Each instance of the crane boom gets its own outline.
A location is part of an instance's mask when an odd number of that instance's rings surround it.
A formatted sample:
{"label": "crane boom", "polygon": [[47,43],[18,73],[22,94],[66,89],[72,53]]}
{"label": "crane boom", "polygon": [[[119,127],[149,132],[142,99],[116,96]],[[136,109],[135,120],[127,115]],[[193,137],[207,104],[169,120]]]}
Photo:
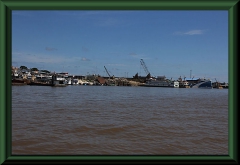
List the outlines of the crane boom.
{"label": "crane boom", "polygon": [[145,63],[142,58],[140,61],[140,62],[143,67],[143,68],[148,76],[149,74],[150,76],[150,72],[149,72]]}
{"label": "crane boom", "polygon": [[110,77],[111,77],[106,67],[104,66],[105,69],[110,79]]}

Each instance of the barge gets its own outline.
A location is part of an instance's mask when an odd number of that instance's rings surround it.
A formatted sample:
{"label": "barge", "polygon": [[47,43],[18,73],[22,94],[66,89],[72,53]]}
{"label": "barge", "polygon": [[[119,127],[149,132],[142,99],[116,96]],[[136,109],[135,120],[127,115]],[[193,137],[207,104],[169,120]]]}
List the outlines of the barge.
{"label": "barge", "polygon": [[150,87],[166,87],[179,88],[179,82],[177,81],[166,80],[165,76],[159,76],[155,79],[156,78],[149,78],[146,82],[145,84],[139,86]]}

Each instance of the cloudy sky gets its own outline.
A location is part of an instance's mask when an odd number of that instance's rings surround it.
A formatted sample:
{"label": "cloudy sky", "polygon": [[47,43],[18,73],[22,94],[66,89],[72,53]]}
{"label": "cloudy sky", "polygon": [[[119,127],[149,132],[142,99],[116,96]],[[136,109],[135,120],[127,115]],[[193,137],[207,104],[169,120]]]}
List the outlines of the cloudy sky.
{"label": "cloudy sky", "polygon": [[99,74],[103,76],[107,76],[104,65],[111,75],[122,77],[132,77],[137,73],[142,76],[146,76],[146,73],[140,63],[140,59],[143,59],[150,73],[154,76],[164,76],[175,79],[181,76],[189,78],[190,74],[196,78],[209,78],[215,81],[228,82],[228,11],[137,11],[93,11],[87,10],[83,11],[21,11],[13,10],[12,15],[12,65],[18,67],[24,65],[30,68],[35,67],[57,72],[67,72],[74,75]]}

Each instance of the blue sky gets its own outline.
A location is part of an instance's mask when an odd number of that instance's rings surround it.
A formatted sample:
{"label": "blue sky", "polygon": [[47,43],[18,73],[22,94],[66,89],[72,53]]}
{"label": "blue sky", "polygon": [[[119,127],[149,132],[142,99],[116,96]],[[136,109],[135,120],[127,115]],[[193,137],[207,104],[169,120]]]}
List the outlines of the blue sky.
{"label": "blue sky", "polygon": [[154,76],[161,76],[165,75],[168,78],[190,77],[190,70],[192,70],[192,77],[197,78],[209,78],[215,81],[228,82],[228,11],[170,11],[166,10],[144,11],[102,11],[98,10],[66,11],[18,11],[16,10],[12,12],[12,65],[19,67],[23,64],[29,68],[37,67],[39,69],[44,69],[57,72],[66,72],[75,75],[98,74],[102,76],[107,76],[104,66],[107,68],[111,75],[122,77],[132,77],[137,73],[141,76],[147,76],[139,60],[143,59],[150,73]]}

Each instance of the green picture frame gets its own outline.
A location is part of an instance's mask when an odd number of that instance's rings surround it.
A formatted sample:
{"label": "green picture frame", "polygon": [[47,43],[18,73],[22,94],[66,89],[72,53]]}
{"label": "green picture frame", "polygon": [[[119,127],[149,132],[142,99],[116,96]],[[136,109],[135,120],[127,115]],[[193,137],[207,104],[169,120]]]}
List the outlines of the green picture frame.
{"label": "green picture frame", "polygon": [[[231,163],[238,163],[237,152],[238,151],[237,144],[237,79],[237,33],[238,17],[237,19],[238,4],[239,0],[166,0],[132,1],[121,0],[111,1],[107,0],[103,1],[91,0],[86,1],[82,0],[31,0],[0,0],[0,81],[0,164],[15,163],[33,164],[34,162],[51,163],[67,163],[67,164],[93,161],[97,162],[104,161],[128,161],[129,163],[132,161],[141,163],[145,161],[156,161],[164,163],[192,163],[196,162],[220,164]],[[228,134],[229,146],[229,154],[222,156],[209,155],[205,156],[190,156],[192,155],[180,156],[173,155],[167,156],[116,156],[59,156],[55,155],[37,156],[28,156],[12,155],[11,152],[11,134],[11,101],[12,97],[11,80],[11,43],[11,14],[12,10],[66,10],[71,10],[228,10],[229,28],[228,44],[229,48],[228,61],[229,105],[228,114],[229,130]]]}

